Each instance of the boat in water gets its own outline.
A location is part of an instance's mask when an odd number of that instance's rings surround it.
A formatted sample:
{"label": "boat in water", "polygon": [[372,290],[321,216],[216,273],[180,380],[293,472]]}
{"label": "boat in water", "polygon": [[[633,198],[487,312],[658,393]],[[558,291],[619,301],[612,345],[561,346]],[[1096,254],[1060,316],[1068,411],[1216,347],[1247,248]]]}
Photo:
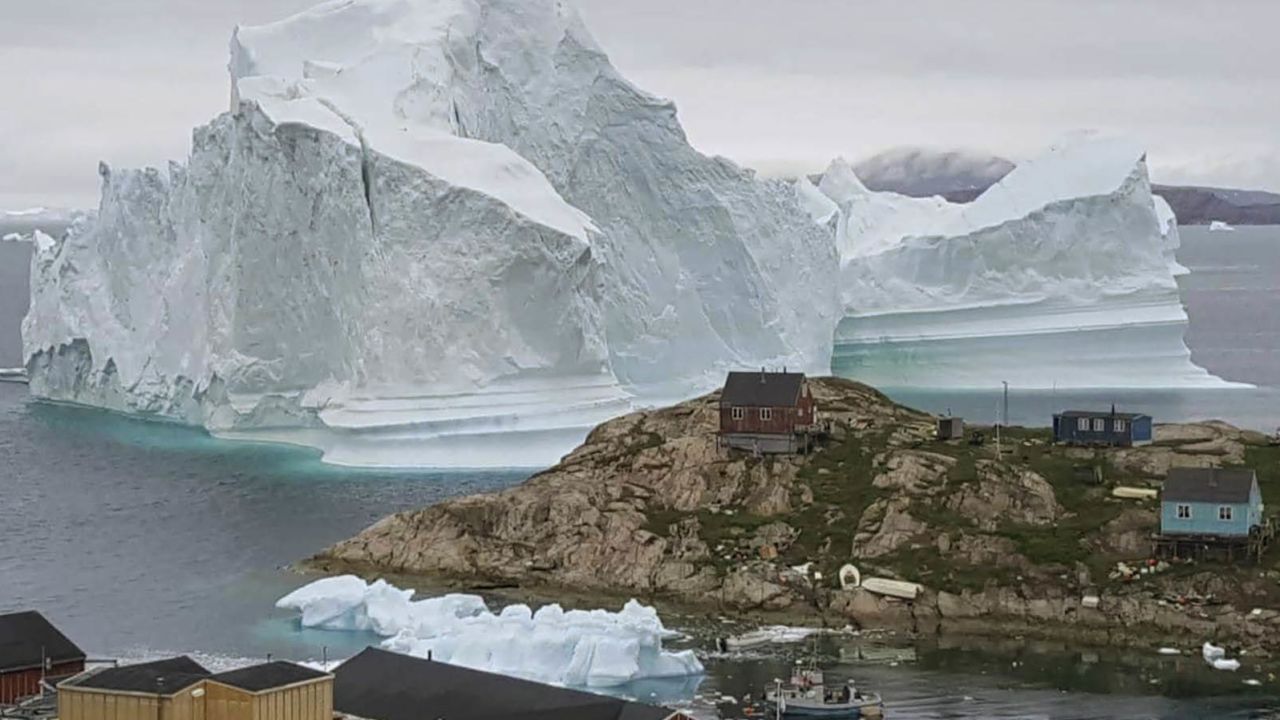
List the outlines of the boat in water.
{"label": "boat in water", "polygon": [[797,666],[789,683],[777,682],[765,692],[765,701],[774,708],[776,717],[865,718],[869,720],[877,720],[884,717],[884,707],[880,694],[861,691],[851,680],[835,685],[827,685],[822,670],[813,665]]}

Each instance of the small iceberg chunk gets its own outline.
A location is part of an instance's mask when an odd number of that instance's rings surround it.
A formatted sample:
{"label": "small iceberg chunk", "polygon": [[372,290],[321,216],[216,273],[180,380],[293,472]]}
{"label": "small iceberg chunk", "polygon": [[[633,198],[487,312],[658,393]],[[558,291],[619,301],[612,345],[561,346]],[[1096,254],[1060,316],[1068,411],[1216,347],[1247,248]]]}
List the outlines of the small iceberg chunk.
{"label": "small iceberg chunk", "polygon": [[1212,644],[1206,641],[1202,647],[1202,654],[1206,662],[1217,670],[1234,671],[1239,669],[1240,665],[1239,660],[1226,658],[1226,652],[1224,648]]}
{"label": "small iceberg chunk", "polygon": [[1229,224],[1223,221],[1212,221],[1208,229],[1212,232],[1230,232],[1235,230],[1235,228]]}
{"label": "small iceberg chunk", "polygon": [[777,625],[762,627],[752,631],[724,638],[719,642],[723,650],[732,652],[750,649],[768,644],[783,644],[799,642],[822,631],[816,628],[794,627]]}
{"label": "small iceberg chunk", "polygon": [[467,667],[547,683],[580,687],[605,687],[623,685],[642,679],[691,676],[703,673],[703,667],[692,651],[673,652],[662,649],[662,641],[680,635],[664,627],[655,609],[631,599],[617,612],[602,610],[565,610],[555,603],[535,610],[524,604],[512,604],[494,613],[478,595],[450,594],[415,601],[413,589],[400,589],[382,580],[369,583],[353,575],[320,579],[279,599],[276,607],[300,611],[302,626],[332,630],[373,632],[386,638],[381,645],[388,650]]}

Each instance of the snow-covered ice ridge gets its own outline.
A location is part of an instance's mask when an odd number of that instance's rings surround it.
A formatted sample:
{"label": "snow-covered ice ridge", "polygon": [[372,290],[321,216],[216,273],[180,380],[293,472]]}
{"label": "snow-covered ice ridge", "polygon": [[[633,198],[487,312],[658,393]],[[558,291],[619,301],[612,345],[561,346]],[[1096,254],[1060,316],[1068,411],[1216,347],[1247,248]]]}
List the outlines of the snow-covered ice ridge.
{"label": "snow-covered ice ridge", "polygon": [[802,179],[797,189],[816,221],[834,225],[841,263],[841,299],[846,315],[836,328],[833,371],[881,386],[994,388],[1004,381],[1021,388],[1221,386],[1227,384],[1193,364],[1183,338],[1187,323],[1174,276],[1187,272],[1173,258],[1179,242],[1176,221],[1167,203],[1151,193],[1143,147],[1119,138],[1076,137],[1015,169],[971,204],[952,204],[939,197],[918,198],[868,191],[842,159],[831,164],[817,187]]}
{"label": "snow-covered ice ridge", "polygon": [[655,610],[632,599],[618,613],[604,610],[564,610],[556,603],[534,610],[524,604],[508,605],[495,614],[478,595],[452,594],[413,601],[413,589],[402,590],[379,579],[370,584],[355,576],[345,575],[315,581],[277,600],[276,607],[300,611],[301,626],[328,630],[372,632],[385,638],[382,644],[386,649],[467,667],[562,685],[582,687],[611,687],[651,678],[684,677],[703,673],[703,666],[690,650],[671,652],[663,649],[662,641],[679,635],[665,628]]}
{"label": "snow-covered ice ridge", "polygon": [[102,169],[101,207],[36,253],[24,343],[35,395],[202,425],[219,435],[299,442],[324,449],[326,461],[361,465],[544,466],[579,442],[591,426],[631,408],[634,396],[650,390],[683,397],[716,384],[725,368],[766,364],[826,372],[838,313],[834,242],[800,211],[791,187],[695,152],[687,143],[670,104],[638,90],[617,73],[569,7],[557,0],[339,0],[269,25],[238,28],[231,41],[231,109],[194,133],[191,157],[163,171]]}

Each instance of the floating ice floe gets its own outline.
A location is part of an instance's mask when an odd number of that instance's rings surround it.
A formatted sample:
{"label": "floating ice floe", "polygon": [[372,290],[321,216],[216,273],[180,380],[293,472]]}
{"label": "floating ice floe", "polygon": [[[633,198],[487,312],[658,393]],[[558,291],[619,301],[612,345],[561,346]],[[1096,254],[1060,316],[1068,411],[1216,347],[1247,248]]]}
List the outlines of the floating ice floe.
{"label": "floating ice floe", "polygon": [[1223,221],[1212,221],[1208,229],[1212,232],[1230,232],[1235,230],[1235,228],[1229,224]]}
{"label": "floating ice floe", "polygon": [[371,584],[351,575],[318,580],[279,599],[275,606],[300,611],[304,627],[344,631],[369,631],[387,638],[381,645],[389,650],[477,669],[567,686],[602,687],[623,685],[637,680],[698,675],[704,668],[691,651],[670,652],[662,649],[662,642],[679,634],[664,627],[655,609],[631,599],[618,613],[604,610],[565,610],[556,603],[535,610],[524,604],[509,605],[496,614],[476,595],[452,594],[414,601],[414,590],[400,589],[380,579]]}
{"label": "floating ice floe", "polygon": [[761,627],[755,630],[721,639],[721,644],[724,650],[731,651],[737,651],[746,650],[771,644],[785,644],[799,642],[823,631],[816,628],[795,627],[777,625]]}
{"label": "floating ice floe", "polygon": [[1239,660],[1233,659],[1229,659],[1225,657],[1225,649],[1221,647],[1215,646],[1206,641],[1202,647],[1202,655],[1207,663],[1218,670],[1233,671],[1238,670],[1240,666]]}

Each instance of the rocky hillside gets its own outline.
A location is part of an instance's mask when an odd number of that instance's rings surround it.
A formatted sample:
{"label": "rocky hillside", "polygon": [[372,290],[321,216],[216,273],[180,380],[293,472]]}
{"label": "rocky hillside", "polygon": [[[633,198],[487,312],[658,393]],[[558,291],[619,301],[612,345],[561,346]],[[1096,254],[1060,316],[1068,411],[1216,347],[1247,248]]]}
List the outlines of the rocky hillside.
{"label": "rocky hillside", "polygon": [[[934,417],[897,405],[870,387],[839,379],[817,379],[812,385],[822,417],[832,421],[832,437],[810,456],[762,458],[716,448],[716,395],[618,418],[600,426],[560,464],[507,491],[450,500],[421,510],[393,515],[315,557],[310,564],[322,569],[446,576],[474,585],[496,583],[624,593],[740,611],[775,611],[819,616],[831,623],[906,627],[922,632],[1024,625],[1030,630],[1058,628],[1115,640],[1181,629],[1213,630],[1251,641],[1280,637],[1280,586],[1275,551],[1262,569],[1178,565],[1132,579],[1116,571],[1117,561],[1136,567],[1148,557],[1158,514],[1154,502],[1113,499],[1110,488],[1117,484],[1158,487],[1169,466],[1252,464],[1263,474],[1264,493],[1280,496],[1280,452],[1263,437],[1219,423],[1161,426],[1153,447],[1109,451],[1055,447],[1044,430],[1009,428],[999,456],[993,443],[937,442],[933,438]],[[863,573],[916,581],[927,589],[912,603],[858,589],[841,590],[833,580],[844,563],[855,563]],[[1102,598],[1097,609],[1081,605],[1085,594]]]}

